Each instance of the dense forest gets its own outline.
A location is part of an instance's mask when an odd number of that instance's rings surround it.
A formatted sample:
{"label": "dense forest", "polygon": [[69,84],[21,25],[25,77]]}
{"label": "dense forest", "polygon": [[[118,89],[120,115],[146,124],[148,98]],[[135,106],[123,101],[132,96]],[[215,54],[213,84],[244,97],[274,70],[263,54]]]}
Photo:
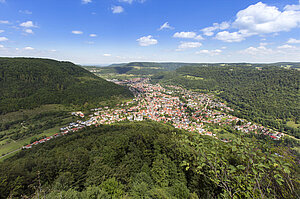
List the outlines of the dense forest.
{"label": "dense forest", "polygon": [[173,198],[275,198],[299,198],[299,169],[292,156],[286,148],[275,146],[267,141],[261,141],[253,137],[242,135],[230,143],[225,143],[213,138],[190,133],[162,124],[151,122],[128,123],[124,122],[112,125],[106,125],[95,128],[91,128],[35,146],[30,150],[24,150],[0,164],[0,198],[37,198],[42,196],[49,199],[54,198],[154,198],[162,199]]}
{"label": "dense forest", "polygon": [[76,105],[89,104],[96,104],[100,101],[116,98],[120,98],[120,99],[132,97],[132,95],[128,89],[124,87],[116,85],[100,78],[79,66],[69,62],[62,62],[46,59],[20,58],[0,58],[0,102],[0,114],[3,114],[21,109],[32,108],[45,104],[72,104]]}
{"label": "dense forest", "polygon": [[191,67],[181,67],[174,72],[167,72],[156,75],[152,78],[154,82],[158,82],[168,84],[174,84],[183,86],[187,88],[202,92],[213,92],[228,103],[235,110],[234,114],[239,117],[242,117],[266,126],[270,126],[282,131],[283,129],[298,138],[300,138],[300,132],[299,128],[293,128],[286,125],[287,121],[294,121],[296,124],[300,122],[300,94],[299,90],[300,84],[300,71],[293,69],[285,69],[278,67],[269,67],[255,68],[251,66],[235,67],[229,66]]}
{"label": "dense forest", "polygon": [[92,71],[100,76],[108,74],[122,75],[123,74],[136,76],[141,75],[147,76],[167,71],[174,71],[179,68],[184,67],[190,66],[205,67],[213,67],[217,66],[222,67],[265,67],[273,66],[285,68],[293,68],[300,69],[300,63],[287,62],[283,62],[268,64],[262,64],[240,63],[213,63],[215,64],[209,63],[185,63],[167,62],[163,63],[147,62],[130,62],[132,63],[114,64],[110,65],[106,67],[89,66],[85,66],[86,70]]}

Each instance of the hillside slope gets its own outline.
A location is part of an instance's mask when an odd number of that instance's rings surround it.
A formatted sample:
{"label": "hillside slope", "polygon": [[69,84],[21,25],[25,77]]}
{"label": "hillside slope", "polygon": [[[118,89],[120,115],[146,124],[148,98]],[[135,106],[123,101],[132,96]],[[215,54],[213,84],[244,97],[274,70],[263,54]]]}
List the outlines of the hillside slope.
{"label": "hillside slope", "polygon": [[[292,167],[296,166],[285,149],[280,149],[265,141],[261,142],[253,138],[241,137],[230,143],[224,143],[213,138],[185,132],[166,125],[152,122],[140,122],[138,123],[123,123],[102,126],[98,128],[86,129],[80,132],[59,138],[34,147],[30,150],[23,151],[0,164],[0,198],[27,196],[33,199],[32,195],[45,195],[49,198],[125,198],[164,198],[261,198],[297,198],[297,174]],[[278,153],[284,155],[280,157],[275,154]]]}
{"label": "hillside slope", "polygon": [[19,58],[0,58],[0,113],[1,114],[21,109],[32,108],[45,104],[72,104],[77,105],[87,103],[95,104],[100,101],[107,100],[113,98],[126,98],[132,96],[129,90],[126,88],[116,85],[98,77],[84,69],[70,62],[61,62],[53,60],[45,59]]}

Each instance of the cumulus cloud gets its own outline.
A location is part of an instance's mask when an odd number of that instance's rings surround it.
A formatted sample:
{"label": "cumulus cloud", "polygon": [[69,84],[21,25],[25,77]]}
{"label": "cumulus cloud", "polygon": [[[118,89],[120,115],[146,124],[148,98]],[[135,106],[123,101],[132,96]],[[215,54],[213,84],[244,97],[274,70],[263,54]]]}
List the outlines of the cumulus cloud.
{"label": "cumulus cloud", "polygon": [[198,48],[202,46],[202,43],[198,42],[181,42],[181,44],[179,45],[177,50],[175,51],[180,51],[191,48]]}
{"label": "cumulus cloud", "polygon": [[295,46],[291,46],[291,45],[286,44],[284,45],[276,47],[279,49],[291,49],[295,48]]}
{"label": "cumulus cloud", "polygon": [[20,24],[21,27],[29,28],[36,27],[33,23],[32,21],[27,21]]}
{"label": "cumulus cloud", "polygon": [[295,38],[290,38],[287,42],[287,43],[292,44],[300,44],[300,40],[294,39]]}
{"label": "cumulus cloud", "polygon": [[93,37],[97,37],[97,35],[95,34],[91,34],[88,36]]}
{"label": "cumulus cloud", "polygon": [[106,53],[102,55],[105,57],[111,57],[113,55]]}
{"label": "cumulus cloud", "polygon": [[299,0],[299,4],[297,5],[286,5],[284,9],[284,10],[291,11],[296,11],[300,10],[300,0]]}
{"label": "cumulus cloud", "polygon": [[203,37],[200,35],[198,35],[194,32],[177,32],[172,36],[175,38],[190,39],[203,40]]}
{"label": "cumulus cloud", "polygon": [[0,48],[4,48],[4,46],[2,45],[0,45]]}
{"label": "cumulus cloud", "polygon": [[281,12],[277,7],[273,6],[269,6],[261,2],[252,5],[245,9],[238,12],[237,17],[235,21],[232,25],[237,28],[241,30],[246,30],[251,33],[255,34],[259,34],[274,33],[282,31],[288,31],[292,29],[300,26],[300,12],[292,10],[285,10]]}
{"label": "cumulus cloud", "polygon": [[84,4],[92,3],[92,0],[83,0],[81,1],[83,5]]}
{"label": "cumulus cloud", "polygon": [[70,33],[78,35],[83,34],[83,32],[78,30],[74,30]]}
{"label": "cumulus cloud", "polygon": [[217,23],[214,23],[213,26],[209,27],[207,27],[201,30],[202,31],[204,35],[208,36],[212,36],[214,35],[214,31],[220,30],[224,30],[229,28],[230,27],[230,23],[226,22],[222,22],[221,24]]}
{"label": "cumulus cloud", "polygon": [[275,52],[271,49],[267,48],[264,46],[260,46],[258,47],[250,47],[244,50],[240,51],[240,53],[250,55],[256,56],[257,55],[265,55],[270,54]]}
{"label": "cumulus cloud", "polygon": [[139,3],[143,3],[147,0],[119,0],[119,2],[132,4],[134,1]]}
{"label": "cumulus cloud", "polygon": [[165,29],[174,29],[174,28],[170,26],[168,22],[166,22],[162,25],[161,26],[159,29],[159,31]]}
{"label": "cumulus cloud", "polygon": [[121,6],[112,6],[111,11],[112,9],[112,13],[117,14],[124,12],[124,8]]}
{"label": "cumulus cloud", "polygon": [[27,50],[34,50],[34,48],[33,47],[29,47],[29,46],[22,49]]}
{"label": "cumulus cloud", "polygon": [[221,52],[222,54],[222,50],[218,49],[214,49],[216,50],[201,50],[195,53],[198,54],[207,54],[211,56],[219,55]]}
{"label": "cumulus cloud", "polygon": [[7,41],[8,41],[8,38],[6,37],[0,37],[0,42]]}
{"label": "cumulus cloud", "polygon": [[245,38],[244,34],[240,32],[233,32],[231,33],[227,31],[225,31],[217,33],[216,37],[215,38],[219,40],[221,40],[225,42],[239,42],[244,40]]}
{"label": "cumulus cloud", "polygon": [[172,36],[175,38],[195,38],[197,34],[194,32],[177,32]]}
{"label": "cumulus cloud", "polygon": [[[204,35],[209,36],[214,35],[214,31],[223,30],[217,33],[215,37],[216,39],[221,40],[225,42],[239,42],[245,40],[245,38],[255,35],[275,34],[279,32],[286,31],[290,31],[291,29],[300,27],[300,5],[287,5],[281,12],[278,7],[268,5],[261,2],[251,5],[245,9],[239,11],[236,15],[236,19],[232,23],[224,22],[220,24],[214,22],[213,26],[202,29]],[[231,32],[224,30],[230,28],[238,30]]]}
{"label": "cumulus cloud", "polygon": [[137,39],[137,42],[139,42],[139,45],[142,46],[146,46],[155,45],[159,42],[155,39],[154,39],[152,35],[147,35],[149,36],[140,37],[142,38]]}
{"label": "cumulus cloud", "polygon": [[34,34],[33,30],[31,29],[25,29],[24,32],[30,34]]}
{"label": "cumulus cloud", "polygon": [[0,33],[6,32],[4,30],[0,30]]}

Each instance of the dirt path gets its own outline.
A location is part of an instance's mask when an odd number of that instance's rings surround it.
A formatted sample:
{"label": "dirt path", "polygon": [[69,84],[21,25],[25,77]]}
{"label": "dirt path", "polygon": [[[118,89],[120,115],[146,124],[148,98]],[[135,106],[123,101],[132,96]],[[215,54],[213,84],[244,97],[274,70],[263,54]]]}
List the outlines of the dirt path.
{"label": "dirt path", "polygon": [[4,155],[0,157],[0,159],[1,159],[11,154],[21,150],[23,148],[18,148],[20,149],[15,150]]}

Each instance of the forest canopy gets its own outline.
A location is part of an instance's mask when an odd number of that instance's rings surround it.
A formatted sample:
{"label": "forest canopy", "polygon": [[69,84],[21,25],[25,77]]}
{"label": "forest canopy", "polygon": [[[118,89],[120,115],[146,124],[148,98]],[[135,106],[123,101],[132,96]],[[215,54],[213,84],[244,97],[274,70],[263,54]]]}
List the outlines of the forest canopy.
{"label": "forest canopy", "polygon": [[118,98],[122,99],[132,97],[131,92],[126,88],[107,81],[72,63],[68,62],[61,62],[47,59],[25,58],[0,58],[0,102],[0,114],[4,114],[8,112],[16,111],[22,109],[34,108],[46,104],[67,104],[82,105],[86,103],[92,104],[96,104],[100,101],[108,100],[114,98]]}
{"label": "forest canopy", "polygon": [[242,135],[231,143],[225,143],[213,138],[190,133],[162,124],[152,122],[124,123],[106,125],[95,128],[91,128],[35,146],[30,150],[25,150],[0,164],[0,198],[25,196],[34,198],[38,195],[45,195],[49,198],[154,198],[297,198],[299,194],[299,175],[298,168],[287,149],[275,147],[270,143]]}

